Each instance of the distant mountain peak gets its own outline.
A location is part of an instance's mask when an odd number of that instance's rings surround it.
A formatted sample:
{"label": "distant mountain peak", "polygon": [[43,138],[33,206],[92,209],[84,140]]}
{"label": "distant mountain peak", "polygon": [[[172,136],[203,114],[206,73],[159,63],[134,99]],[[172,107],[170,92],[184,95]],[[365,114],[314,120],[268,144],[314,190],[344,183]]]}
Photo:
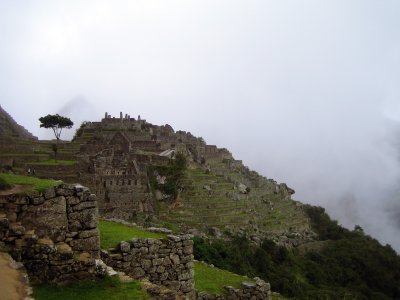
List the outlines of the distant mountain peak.
{"label": "distant mountain peak", "polygon": [[0,105],[0,136],[6,136],[18,138],[23,139],[33,140],[37,140],[38,138],[36,137],[27,130],[22,126],[17,123]]}

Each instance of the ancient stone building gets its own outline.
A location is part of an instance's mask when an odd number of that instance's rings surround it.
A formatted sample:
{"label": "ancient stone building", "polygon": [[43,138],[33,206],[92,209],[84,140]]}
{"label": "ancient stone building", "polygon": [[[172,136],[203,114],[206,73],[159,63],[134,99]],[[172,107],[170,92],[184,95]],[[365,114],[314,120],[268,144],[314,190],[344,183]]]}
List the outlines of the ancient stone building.
{"label": "ancient stone building", "polygon": [[219,149],[215,146],[208,146],[200,139],[195,137],[190,133],[182,131],[175,132],[170,125],[157,126],[149,123],[139,117],[135,119],[121,113],[119,118],[113,118],[107,112],[101,122],[92,122],[83,124],[79,135],[88,137],[81,147],[78,166],[80,175],[80,181],[91,188],[98,197],[100,214],[107,217],[117,218],[132,221],[139,215],[154,214],[156,209],[149,181],[148,166],[167,165],[171,157],[159,154],[168,151],[185,153],[191,161],[199,162],[208,159],[215,160],[232,159],[232,155],[225,149]]}

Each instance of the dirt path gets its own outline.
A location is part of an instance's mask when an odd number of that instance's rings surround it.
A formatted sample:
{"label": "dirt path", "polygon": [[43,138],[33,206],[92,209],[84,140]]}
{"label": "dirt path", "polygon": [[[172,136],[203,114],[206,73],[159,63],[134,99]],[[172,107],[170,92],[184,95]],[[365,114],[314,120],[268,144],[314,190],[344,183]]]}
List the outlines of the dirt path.
{"label": "dirt path", "polygon": [[28,190],[32,189],[32,186],[30,185],[16,185],[12,188],[7,190],[1,191],[0,192],[0,196],[7,195],[5,196],[10,195],[22,192]]}
{"label": "dirt path", "polygon": [[28,286],[25,281],[22,272],[18,271],[14,266],[13,268],[13,262],[11,258],[8,254],[0,252],[0,294],[1,292],[0,298],[3,300],[21,300],[27,298],[27,292]]}

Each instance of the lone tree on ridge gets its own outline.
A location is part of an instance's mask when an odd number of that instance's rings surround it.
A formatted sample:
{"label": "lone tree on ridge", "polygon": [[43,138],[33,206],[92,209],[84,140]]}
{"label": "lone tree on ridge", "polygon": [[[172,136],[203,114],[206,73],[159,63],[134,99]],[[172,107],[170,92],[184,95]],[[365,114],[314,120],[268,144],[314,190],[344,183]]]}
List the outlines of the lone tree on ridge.
{"label": "lone tree on ridge", "polygon": [[65,128],[70,129],[73,125],[74,124],[69,118],[61,116],[57,114],[55,115],[50,115],[49,113],[49,115],[39,118],[40,123],[41,121],[40,127],[49,128],[53,129],[53,131],[57,140],[57,144],[53,144],[52,148],[55,154],[55,160],[57,160],[57,153],[58,147],[57,145],[61,135],[62,129]]}

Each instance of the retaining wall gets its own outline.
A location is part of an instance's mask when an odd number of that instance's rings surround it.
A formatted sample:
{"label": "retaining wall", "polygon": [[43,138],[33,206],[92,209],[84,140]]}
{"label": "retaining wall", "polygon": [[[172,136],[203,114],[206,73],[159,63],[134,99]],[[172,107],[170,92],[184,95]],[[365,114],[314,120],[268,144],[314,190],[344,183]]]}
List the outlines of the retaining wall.
{"label": "retaining wall", "polygon": [[95,195],[90,193],[88,189],[79,185],[71,186],[64,185],[50,188],[43,193],[33,192],[23,195],[6,195],[0,196],[0,240],[11,250],[11,254],[15,260],[23,262],[32,283],[47,282],[63,282],[78,279],[89,278],[95,276],[96,270],[96,260],[100,255],[99,233],[97,228],[98,220],[97,202]]}
{"label": "retaining wall", "polygon": [[147,278],[153,283],[165,286],[184,295],[190,299],[195,299],[195,293],[194,288],[193,241],[191,235],[184,235],[180,236],[168,235],[166,239],[153,239],[135,238],[128,241],[121,242],[118,247],[109,251],[102,251],[102,258],[105,263],[115,269],[126,273],[137,279]]}

